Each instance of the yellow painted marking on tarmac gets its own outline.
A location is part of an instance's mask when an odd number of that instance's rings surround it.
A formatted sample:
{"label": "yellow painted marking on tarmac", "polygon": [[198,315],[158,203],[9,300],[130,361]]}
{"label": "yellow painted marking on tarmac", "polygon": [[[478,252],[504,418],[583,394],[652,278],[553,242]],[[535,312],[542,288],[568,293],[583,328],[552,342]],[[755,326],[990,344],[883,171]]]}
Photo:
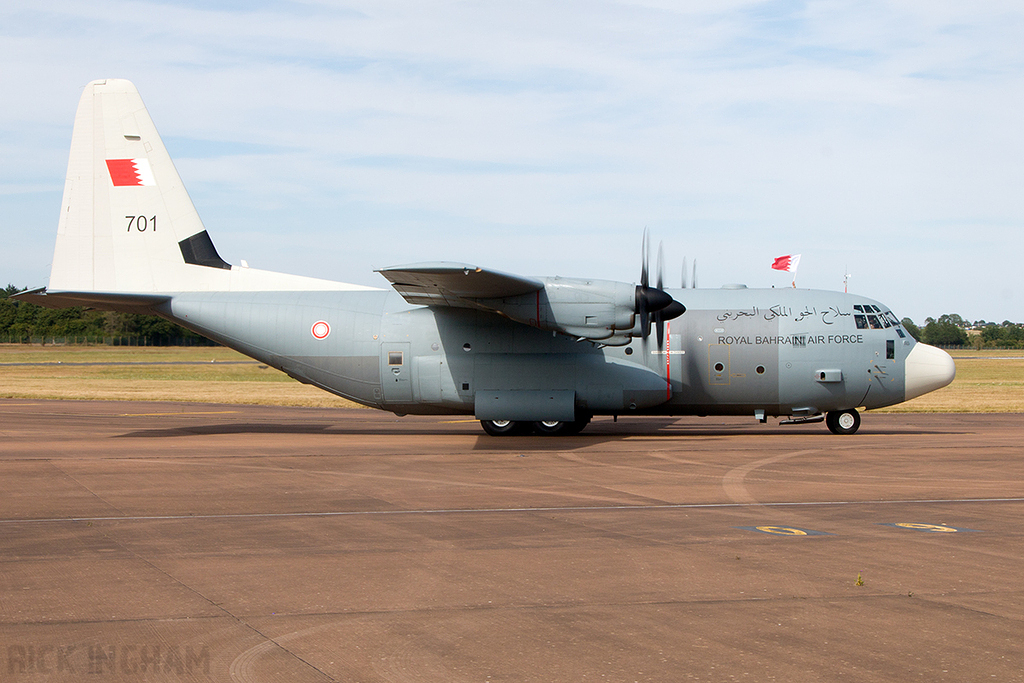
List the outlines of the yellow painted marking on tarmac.
{"label": "yellow painted marking on tarmac", "polygon": [[926,530],[936,532],[953,533],[957,532],[957,529],[941,525],[937,525],[914,523],[897,523],[896,526],[904,528]]}
{"label": "yellow painted marking on tarmac", "polygon": [[224,414],[234,414],[241,411],[229,410],[227,411],[200,411],[166,412],[147,413],[139,414],[120,414],[119,416],[125,417],[140,416],[165,416],[188,415],[201,415]]}
{"label": "yellow painted marking on tarmac", "polygon": [[462,419],[460,420],[452,420],[440,421],[441,424],[450,424],[471,423],[475,423],[479,421],[475,419]]}
{"label": "yellow painted marking on tarmac", "polygon": [[791,536],[808,536],[807,532],[798,529],[785,527],[773,526],[758,526],[756,529],[763,532],[773,534]]}

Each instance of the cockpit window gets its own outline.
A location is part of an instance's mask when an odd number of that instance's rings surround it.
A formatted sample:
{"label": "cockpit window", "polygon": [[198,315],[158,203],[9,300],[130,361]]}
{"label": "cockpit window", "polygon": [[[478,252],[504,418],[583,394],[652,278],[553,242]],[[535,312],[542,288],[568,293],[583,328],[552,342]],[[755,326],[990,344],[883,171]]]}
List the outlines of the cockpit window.
{"label": "cockpit window", "polygon": [[855,304],[853,307],[855,311],[863,313],[865,311],[864,310],[863,306],[859,304]]}
{"label": "cockpit window", "polygon": [[883,327],[878,318],[878,316],[872,314],[867,316],[869,324],[872,329],[882,329]]}
{"label": "cockpit window", "polygon": [[867,321],[865,315],[861,314],[854,314],[854,318],[858,329],[867,329],[868,327]]}

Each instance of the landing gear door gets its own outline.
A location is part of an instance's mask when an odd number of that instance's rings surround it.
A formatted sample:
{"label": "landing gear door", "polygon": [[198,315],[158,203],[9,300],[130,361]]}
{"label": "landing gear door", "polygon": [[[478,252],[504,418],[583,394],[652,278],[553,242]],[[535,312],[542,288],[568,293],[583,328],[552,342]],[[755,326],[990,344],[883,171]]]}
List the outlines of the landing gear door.
{"label": "landing gear door", "polygon": [[410,354],[410,344],[406,342],[387,342],[381,344],[381,384],[385,403],[411,403],[413,399],[412,369],[413,363]]}

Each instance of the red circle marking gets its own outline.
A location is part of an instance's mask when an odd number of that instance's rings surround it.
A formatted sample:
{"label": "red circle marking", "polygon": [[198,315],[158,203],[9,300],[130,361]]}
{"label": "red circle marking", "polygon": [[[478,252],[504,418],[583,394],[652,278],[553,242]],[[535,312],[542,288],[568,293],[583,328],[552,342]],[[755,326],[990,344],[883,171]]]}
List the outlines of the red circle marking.
{"label": "red circle marking", "polygon": [[330,333],[330,325],[325,321],[321,320],[316,322],[312,325],[311,332],[313,337],[319,340],[325,339]]}

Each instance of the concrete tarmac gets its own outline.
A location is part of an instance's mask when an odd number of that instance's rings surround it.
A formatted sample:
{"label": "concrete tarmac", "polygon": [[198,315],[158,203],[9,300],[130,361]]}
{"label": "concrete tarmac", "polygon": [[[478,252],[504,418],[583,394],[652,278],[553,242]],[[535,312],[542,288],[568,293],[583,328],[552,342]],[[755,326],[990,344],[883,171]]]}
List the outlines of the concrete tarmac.
{"label": "concrete tarmac", "polygon": [[0,679],[4,681],[647,681],[1024,681],[1024,415],[865,414],[859,434],[833,437],[822,425],[758,425],[752,418],[598,419],[579,437],[489,437],[469,418],[405,417],[373,411],[190,404],[2,400],[0,412]]}

